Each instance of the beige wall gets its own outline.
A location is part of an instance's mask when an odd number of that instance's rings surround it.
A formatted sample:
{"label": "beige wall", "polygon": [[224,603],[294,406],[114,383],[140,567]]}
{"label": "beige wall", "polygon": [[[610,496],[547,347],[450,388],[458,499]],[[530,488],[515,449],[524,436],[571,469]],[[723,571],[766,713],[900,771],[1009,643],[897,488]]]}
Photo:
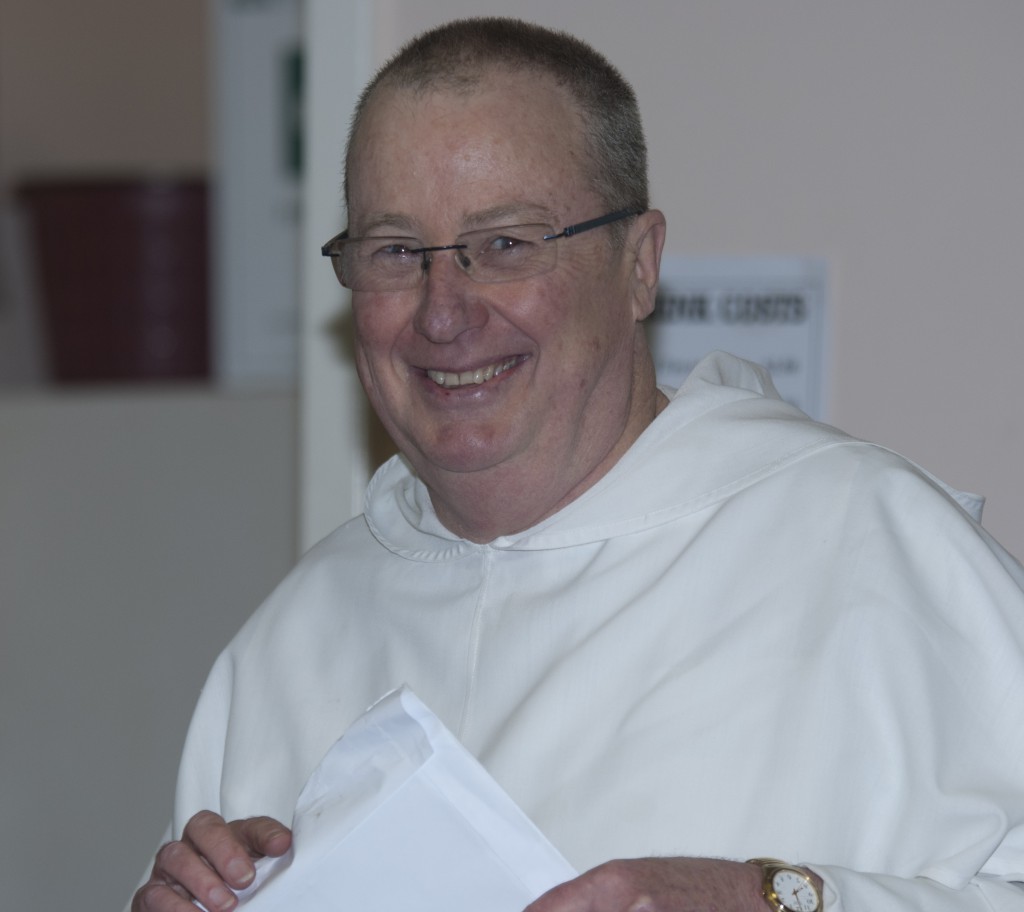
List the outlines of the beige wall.
{"label": "beige wall", "polygon": [[46,393],[0,395],[0,817],[0,873],[5,909],[70,909],[99,912],[121,909],[158,842],[170,814],[174,777],[188,718],[216,653],[291,566],[294,545],[293,448],[295,412],[293,397],[284,395],[226,396],[195,387],[159,390],[107,389],[57,395]]}
{"label": "beige wall", "polygon": [[10,185],[28,176],[109,173],[175,175],[183,173],[205,173],[210,160],[207,145],[207,0],[87,0],[1,0],[0,5],[0,198]]}
{"label": "beige wall", "polygon": [[[0,876],[4,908],[117,910],[127,898],[167,820],[178,753],[192,705],[216,651],[289,566],[294,553],[294,400],[289,396],[222,397],[203,389],[14,390],[0,386],[0,815]],[[0,0],[0,205],[15,184],[27,178],[121,174],[170,176],[208,172],[207,0]]]}

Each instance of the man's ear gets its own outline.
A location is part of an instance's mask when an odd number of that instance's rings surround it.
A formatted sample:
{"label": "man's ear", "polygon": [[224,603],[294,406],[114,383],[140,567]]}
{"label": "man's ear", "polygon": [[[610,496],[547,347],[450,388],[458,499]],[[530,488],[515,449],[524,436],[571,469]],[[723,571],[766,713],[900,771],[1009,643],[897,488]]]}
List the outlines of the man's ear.
{"label": "man's ear", "polygon": [[662,211],[651,209],[639,215],[631,229],[627,242],[632,253],[631,289],[635,319],[640,322],[653,313],[658,285],[661,258],[666,236],[666,221]]}

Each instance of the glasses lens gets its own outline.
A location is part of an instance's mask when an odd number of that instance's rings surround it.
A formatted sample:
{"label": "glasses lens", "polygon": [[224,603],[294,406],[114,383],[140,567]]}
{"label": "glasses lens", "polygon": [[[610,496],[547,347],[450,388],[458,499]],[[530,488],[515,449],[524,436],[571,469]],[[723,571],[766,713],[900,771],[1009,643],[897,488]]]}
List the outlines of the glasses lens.
{"label": "glasses lens", "polygon": [[415,285],[422,270],[423,254],[412,252],[420,245],[415,240],[407,238],[365,238],[343,241],[338,251],[338,256],[334,257],[336,271],[343,285],[356,291],[383,291],[398,290]]}
{"label": "glasses lens", "polygon": [[552,231],[547,225],[516,225],[470,232],[460,237],[460,242],[466,244],[470,264],[466,271],[478,282],[497,283],[527,278],[542,274],[554,267],[557,256],[557,245],[544,241],[544,236]]}
{"label": "glasses lens", "polygon": [[331,257],[336,274],[342,285],[354,291],[377,292],[399,291],[415,287],[420,281],[424,272],[425,254],[432,258],[451,249],[460,265],[472,280],[482,283],[508,282],[537,276],[554,268],[557,260],[557,245],[544,239],[553,232],[550,225],[532,224],[483,229],[462,234],[451,248],[425,248],[418,239],[393,237],[342,239],[326,251]]}

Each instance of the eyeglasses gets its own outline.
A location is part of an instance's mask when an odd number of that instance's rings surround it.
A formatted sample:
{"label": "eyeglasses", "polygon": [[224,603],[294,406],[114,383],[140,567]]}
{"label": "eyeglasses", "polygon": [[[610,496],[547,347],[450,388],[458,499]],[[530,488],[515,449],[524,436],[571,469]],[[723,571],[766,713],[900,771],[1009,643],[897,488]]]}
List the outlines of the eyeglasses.
{"label": "eyeglasses", "polygon": [[465,232],[449,245],[423,247],[419,239],[407,237],[372,237],[350,238],[345,230],[321,247],[322,256],[330,257],[338,279],[343,286],[355,291],[379,293],[405,290],[415,287],[430,268],[434,253],[452,250],[456,261],[473,281],[488,284],[510,282],[534,277],[552,270],[557,262],[557,245],[549,242],[574,236],[640,213],[644,210],[624,209],[567,227],[556,233],[550,225],[531,224],[496,227]]}

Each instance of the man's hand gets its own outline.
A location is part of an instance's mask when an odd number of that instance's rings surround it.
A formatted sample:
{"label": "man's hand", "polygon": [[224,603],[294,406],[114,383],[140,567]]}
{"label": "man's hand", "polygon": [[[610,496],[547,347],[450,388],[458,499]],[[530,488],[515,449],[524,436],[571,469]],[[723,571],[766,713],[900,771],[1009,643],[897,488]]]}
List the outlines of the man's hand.
{"label": "man's hand", "polygon": [[211,912],[227,912],[238,904],[232,889],[241,889],[251,883],[255,874],[253,859],[265,856],[279,856],[287,852],[291,844],[291,832],[284,825],[268,817],[257,817],[225,823],[224,819],[211,811],[201,811],[191,818],[184,830],[181,840],[167,843],[158,851],[149,880],[136,892],[131,905],[132,912],[197,912],[190,900],[197,899]]}
{"label": "man's hand", "polygon": [[768,908],[761,894],[761,873],[759,868],[748,863],[698,858],[646,858],[608,862],[592,869],[579,877],[555,887],[528,906],[526,912],[700,912],[705,909],[723,912],[765,912]]}

